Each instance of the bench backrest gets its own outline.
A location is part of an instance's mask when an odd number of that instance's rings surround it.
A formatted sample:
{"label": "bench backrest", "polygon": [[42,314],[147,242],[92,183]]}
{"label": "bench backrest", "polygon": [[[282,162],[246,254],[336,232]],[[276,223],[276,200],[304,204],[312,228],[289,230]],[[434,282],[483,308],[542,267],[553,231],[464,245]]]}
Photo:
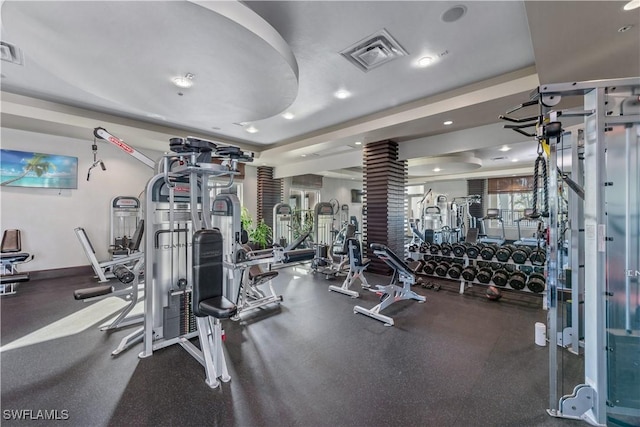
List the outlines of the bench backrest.
{"label": "bench backrest", "polygon": [[223,238],[221,232],[217,229],[196,230],[193,237],[193,265],[192,308],[195,315],[199,317],[204,317],[208,315],[200,311],[200,302],[212,298],[223,296]]}
{"label": "bench backrest", "polygon": [[6,253],[21,252],[21,239],[20,230],[16,229],[10,229],[4,231],[1,244],[1,252]]}

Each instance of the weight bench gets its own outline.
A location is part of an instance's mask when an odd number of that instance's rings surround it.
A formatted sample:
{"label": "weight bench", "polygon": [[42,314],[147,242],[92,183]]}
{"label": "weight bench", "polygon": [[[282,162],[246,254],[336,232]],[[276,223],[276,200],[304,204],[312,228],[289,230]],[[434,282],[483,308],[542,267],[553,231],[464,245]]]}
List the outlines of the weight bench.
{"label": "weight bench", "polygon": [[[398,300],[413,299],[421,303],[425,302],[426,298],[414,292],[409,288],[416,283],[415,276],[405,262],[401,259],[387,247],[381,244],[372,243],[370,246],[376,256],[377,256],[393,269],[393,276],[389,285],[376,285],[376,289],[368,289],[381,295],[381,302],[371,309],[366,309],[360,306],[354,306],[354,313],[360,313],[380,321],[384,322],[385,326],[394,326],[394,319],[379,313]],[[402,282],[402,287],[396,285],[398,281]]]}
{"label": "weight bench", "polygon": [[0,259],[1,263],[0,276],[0,296],[5,295],[16,294],[16,287],[18,283],[29,281],[30,279],[29,273],[18,273],[17,264],[22,264],[33,260],[34,256],[28,253],[21,252],[21,235],[20,230],[16,229],[4,230],[0,250]]}
{"label": "weight bench", "polygon": [[[116,267],[122,265],[131,268],[139,258],[143,258],[144,255],[139,249],[144,231],[144,221],[140,220],[131,242],[129,255],[109,261],[99,262],[95,254],[94,248],[90,241],[86,232],[82,227],[75,228],[75,232],[89,261],[100,283],[104,283],[108,282],[110,277],[115,277],[115,273]],[[108,294],[111,286],[103,286],[101,290],[95,289],[99,295],[92,295],[97,296]],[[123,270],[120,274],[125,274]],[[109,279],[107,276],[109,273]]]}
{"label": "weight bench", "polygon": [[200,346],[200,350],[185,337],[180,338],[179,344],[206,369],[206,384],[215,389],[219,384],[218,377],[224,382],[230,381],[223,348],[221,319],[227,319],[236,315],[238,307],[223,296],[223,238],[219,230],[215,229],[196,230],[193,237],[192,257],[193,261],[192,310],[196,318]]}
{"label": "weight bench", "polygon": [[330,285],[329,290],[341,293],[355,298],[359,297],[359,292],[350,289],[351,285],[355,282],[356,279],[360,279],[363,288],[369,288],[370,286],[364,274],[364,270],[368,267],[370,260],[362,258],[361,248],[358,240],[354,238],[348,238],[347,242],[349,253],[349,264],[350,268],[342,286]]}
{"label": "weight bench", "polygon": [[[283,301],[283,297],[276,294],[271,283],[272,280],[280,274],[276,271],[263,271],[259,264],[255,264],[249,266],[246,270],[246,277],[243,272],[243,278],[240,286],[237,300],[238,312],[237,316],[242,312],[274,303],[278,304]],[[264,284],[268,285],[268,293],[264,292],[257,287]],[[251,262],[251,249],[247,246],[243,246],[249,257],[249,262]]]}

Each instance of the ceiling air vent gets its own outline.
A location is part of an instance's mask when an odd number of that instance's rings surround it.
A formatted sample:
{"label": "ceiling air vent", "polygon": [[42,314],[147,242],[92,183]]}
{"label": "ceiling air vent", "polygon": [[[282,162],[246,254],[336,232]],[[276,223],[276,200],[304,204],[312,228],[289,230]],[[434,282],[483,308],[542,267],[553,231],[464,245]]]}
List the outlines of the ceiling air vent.
{"label": "ceiling air vent", "polygon": [[3,41],[0,41],[1,59],[8,62],[19,65],[23,65],[23,58],[22,53],[20,49],[14,45],[7,43]]}
{"label": "ceiling air vent", "polygon": [[384,28],[340,52],[343,56],[359,68],[365,72],[391,61],[396,58],[409,55],[395,39]]}

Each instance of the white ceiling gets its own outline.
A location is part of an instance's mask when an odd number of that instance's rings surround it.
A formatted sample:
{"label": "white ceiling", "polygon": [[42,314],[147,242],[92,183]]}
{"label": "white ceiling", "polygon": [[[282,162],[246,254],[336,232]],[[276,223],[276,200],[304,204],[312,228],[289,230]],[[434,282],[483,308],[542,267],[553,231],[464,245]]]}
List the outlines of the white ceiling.
{"label": "white ceiling", "polygon": [[[400,143],[402,156],[409,160],[412,180],[435,179],[432,165],[447,165],[436,176],[458,177],[462,174],[525,173],[531,168],[536,147],[523,136],[501,128],[497,115],[528,99],[528,93],[539,84],[593,79],[640,76],[640,13],[621,9],[626,2],[536,1],[529,2],[333,1],[165,2],[31,2],[5,1],[2,6],[2,40],[22,48],[23,65],[2,62],[2,126],[91,139],[93,127],[102,126],[136,147],[165,151],[170,136],[189,134],[238,145],[256,151],[256,164],[276,166],[276,177],[316,172],[339,177],[359,177],[362,144],[389,138]],[[340,55],[340,51],[384,28],[409,54],[364,73]],[[444,22],[441,15],[456,5],[464,5],[467,13],[455,22]],[[193,88],[179,89],[171,84],[171,78],[193,72]],[[429,67],[419,68],[415,63],[426,55],[435,59]],[[498,146],[518,144],[501,161]],[[352,96],[338,100],[334,95],[338,89],[348,90]],[[634,25],[628,32],[617,32],[624,25]],[[281,117],[284,111],[294,114],[293,120]],[[443,126],[444,120],[453,120],[453,125]],[[258,133],[246,132],[251,125]]]}

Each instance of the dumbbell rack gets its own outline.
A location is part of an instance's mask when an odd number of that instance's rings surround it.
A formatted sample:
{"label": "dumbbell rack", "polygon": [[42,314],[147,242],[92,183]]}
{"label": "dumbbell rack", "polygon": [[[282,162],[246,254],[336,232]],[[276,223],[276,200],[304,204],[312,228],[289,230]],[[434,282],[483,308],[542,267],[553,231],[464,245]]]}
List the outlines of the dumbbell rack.
{"label": "dumbbell rack", "polygon": [[409,249],[414,258],[420,256],[425,262],[434,261],[441,263],[445,261],[451,265],[457,264],[464,268],[474,265],[478,268],[487,267],[492,270],[491,280],[485,283],[475,279],[471,281],[464,279],[461,274],[460,277],[451,277],[448,273],[445,275],[436,274],[435,271],[431,274],[425,272],[421,273],[432,277],[460,282],[460,288],[459,293],[463,294],[466,289],[476,284],[486,286],[496,286],[500,289],[510,289],[516,291],[526,292],[535,295],[543,295],[544,289],[539,292],[534,292],[525,285],[522,289],[516,289],[510,286],[508,282],[504,285],[499,285],[493,282],[493,278],[496,271],[504,269],[511,274],[516,271],[521,271],[525,276],[525,283],[529,281],[530,276],[535,273],[544,277],[544,265],[534,265],[529,259],[523,263],[507,262],[499,261],[495,256],[491,259],[483,259],[478,255],[477,259],[469,257],[466,253],[462,256],[455,256],[452,252],[444,255],[440,250],[434,253],[431,249],[437,245],[422,246]]}

